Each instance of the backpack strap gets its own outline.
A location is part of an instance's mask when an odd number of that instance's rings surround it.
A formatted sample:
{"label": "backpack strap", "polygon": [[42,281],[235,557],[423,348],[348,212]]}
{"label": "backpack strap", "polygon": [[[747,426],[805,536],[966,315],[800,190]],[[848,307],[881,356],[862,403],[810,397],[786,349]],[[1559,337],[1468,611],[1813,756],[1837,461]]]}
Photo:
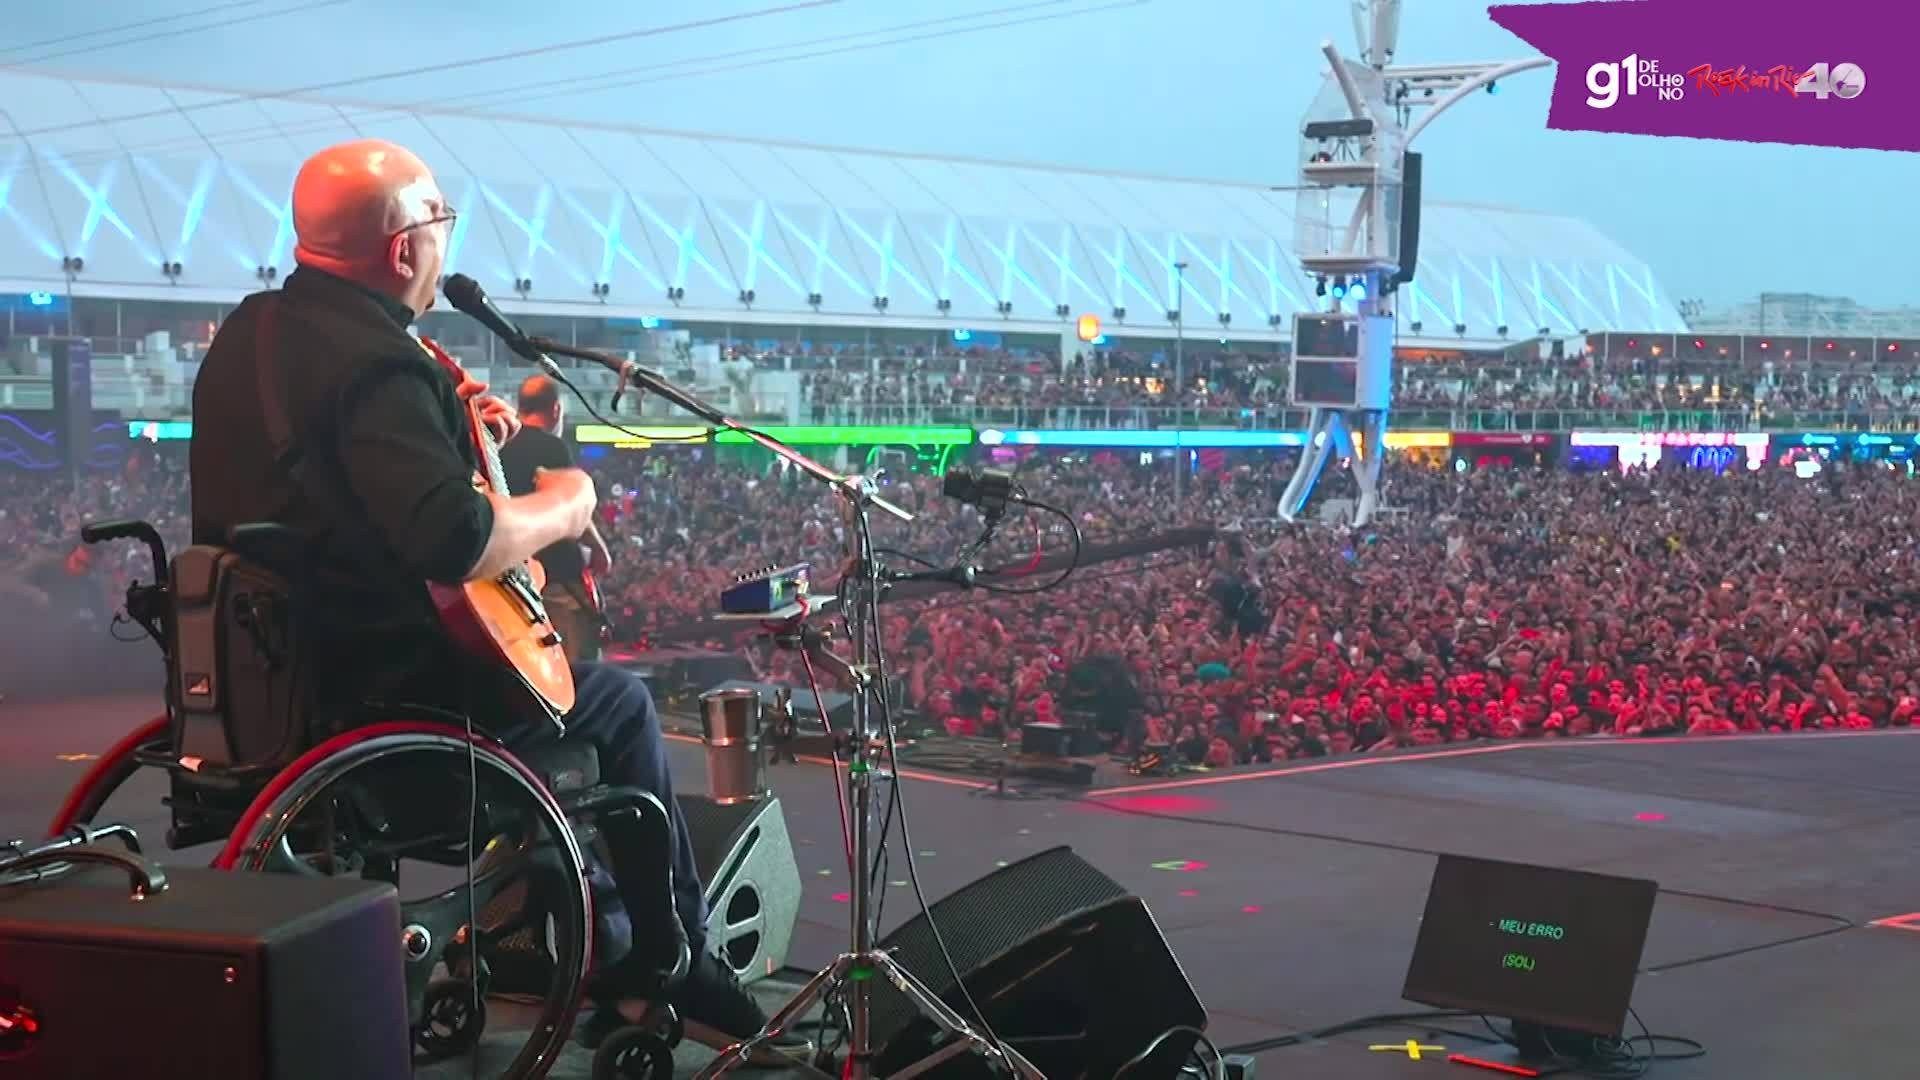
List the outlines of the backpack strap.
{"label": "backpack strap", "polygon": [[255,328],[255,380],[260,409],[270,444],[274,468],[282,475],[296,480],[300,478],[303,449],[295,439],[286,407],[280,358],[274,348],[280,297],[274,294],[262,298],[262,311]]}

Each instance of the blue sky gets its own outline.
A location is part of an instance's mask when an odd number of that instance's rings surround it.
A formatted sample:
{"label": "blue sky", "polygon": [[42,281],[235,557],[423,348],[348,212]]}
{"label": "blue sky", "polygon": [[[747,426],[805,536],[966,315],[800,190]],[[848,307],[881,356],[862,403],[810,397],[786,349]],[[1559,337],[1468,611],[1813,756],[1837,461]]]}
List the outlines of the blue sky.
{"label": "blue sky", "polygon": [[[12,5],[0,34],[0,64],[265,91],[315,85],[531,48],[555,47],[537,56],[343,86],[333,96],[428,105],[458,98],[524,113],[846,145],[1292,185],[1297,126],[1324,73],[1316,46],[1328,37],[1351,53],[1354,37],[1346,0],[812,0],[557,0],[541,5],[512,0],[96,0],[87,4]],[[1581,215],[1649,262],[1672,294],[1725,305],[1771,290],[1844,294],[1877,306],[1920,303],[1913,264],[1920,237],[1913,195],[1920,186],[1920,155],[1545,131],[1550,71],[1529,72],[1449,113],[1422,137],[1429,196]],[[1401,63],[1523,58],[1534,51],[1486,19],[1485,5],[1461,0],[1410,0],[1401,30]],[[567,49],[570,41],[730,16],[735,20]],[[604,73],[623,85],[600,89],[570,81]]]}

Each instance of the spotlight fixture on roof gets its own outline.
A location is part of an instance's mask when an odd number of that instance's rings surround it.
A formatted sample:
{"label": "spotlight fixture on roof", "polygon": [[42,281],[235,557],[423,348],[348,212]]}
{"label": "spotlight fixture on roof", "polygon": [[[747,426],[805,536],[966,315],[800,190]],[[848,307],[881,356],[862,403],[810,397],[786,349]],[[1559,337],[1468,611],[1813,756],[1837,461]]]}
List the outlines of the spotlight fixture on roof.
{"label": "spotlight fixture on roof", "polygon": [[263,265],[256,267],[255,276],[264,283],[270,283],[276,279],[278,275],[277,267]]}
{"label": "spotlight fixture on roof", "polygon": [[1124,321],[1128,310],[1123,306],[1117,306],[1112,309],[1112,316],[1115,321]]}
{"label": "spotlight fixture on roof", "polygon": [[1328,288],[1327,279],[1323,276],[1318,276],[1316,280],[1315,295],[1319,297],[1325,297],[1328,292]]}
{"label": "spotlight fixture on roof", "polygon": [[530,278],[524,277],[520,277],[515,279],[514,286],[515,290],[523,295],[531,292],[533,284]]}
{"label": "spotlight fixture on roof", "polygon": [[1467,324],[1463,323],[1456,323],[1453,328],[1457,336],[1465,337],[1467,330]]}
{"label": "spotlight fixture on roof", "polygon": [[749,289],[741,289],[738,294],[738,299],[741,304],[746,305],[750,305],[755,301],[756,295],[755,290]]}
{"label": "spotlight fixture on roof", "polygon": [[1071,308],[1066,304],[1056,304],[1055,311],[1056,316],[1063,319],[1069,317]]}
{"label": "spotlight fixture on roof", "polygon": [[886,311],[890,303],[889,297],[883,296],[877,296],[873,297],[873,306],[878,311]]}
{"label": "spotlight fixture on roof", "polygon": [[1269,316],[1268,323],[1269,327],[1277,328],[1282,325],[1285,317],[1277,313]]}
{"label": "spotlight fixture on roof", "polygon": [[161,264],[161,272],[170,280],[177,279],[182,273],[182,264],[177,261],[166,261]]}
{"label": "spotlight fixture on roof", "polygon": [[1417,334],[1421,332],[1423,328],[1423,322],[1417,319],[1410,322],[1409,328],[1412,333]]}
{"label": "spotlight fixture on roof", "polygon": [[952,307],[952,302],[950,298],[942,297],[937,302],[937,310],[944,314],[950,312]]}
{"label": "spotlight fixture on roof", "polygon": [[1222,326],[1230,325],[1232,318],[1231,313],[1222,311],[1218,315],[1218,320]]}
{"label": "spotlight fixture on roof", "polygon": [[997,309],[998,313],[1004,316],[1010,316],[1013,306],[1011,302],[1006,300],[1000,300],[997,305]]}
{"label": "spotlight fixture on roof", "polygon": [[83,258],[78,256],[67,256],[62,259],[62,265],[63,271],[69,274],[78,274],[84,270],[85,263]]}
{"label": "spotlight fixture on roof", "polygon": [[1541,338],[1548,338],[1552,336],[1552,329],[1544,326],[1538,329],[1538,336]]}
{"label": "spotlight fixture on roof", "polygon": [[1166,316],[1168,322],[1178,324],[1181,320],[1181,312],[1177,309],[1168,309]]}
{"label": "spotlight fixture on roof", "polygon": [[821,293],[817,292],[810,292],[807,298],[808,304],[816,309],[822,305],[823,301],[823,297]]}
{"label": "spotlight fixture on roof", "polygon": [[610,294],[610,283],[604,282],[598,282],[593,285],[592,292],[594,296],[604,301],[606,297]]}
{"label": "spotlight fixture on roof", "polygon": [[1331,290],[1332,297],[1337,301],[1345,298],[1348,289],[1346,278],[1340,277],[1335,280]]}
{"label": "spotlight fixture on roof", "polygon": [[683,287],[677,286],[671,286],[666,290],[669,301],[677,304],[683,300],[685,295],[685,291]]}
{"label": "spotlight fixture on roof", "polygon": [[1509,326],[1505,324],[1500,324],[1496,329],[1497,335],[1503,338],[1507,337],[1509,332]]}

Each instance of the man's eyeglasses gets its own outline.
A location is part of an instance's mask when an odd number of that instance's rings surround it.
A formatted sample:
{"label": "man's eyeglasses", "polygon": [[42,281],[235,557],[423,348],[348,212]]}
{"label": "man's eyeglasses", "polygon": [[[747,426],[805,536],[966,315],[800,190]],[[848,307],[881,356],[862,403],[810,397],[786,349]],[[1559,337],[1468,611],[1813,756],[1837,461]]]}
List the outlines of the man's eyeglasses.
{"label": "man's eyeglasses", "polygon": [[405,234],[413,230],[443,223],[451,225],[457,221],[459,213],[449,204],[443,204],[439,213],[427,219],[406,225],[390,234],[389,239],[390,246]]}

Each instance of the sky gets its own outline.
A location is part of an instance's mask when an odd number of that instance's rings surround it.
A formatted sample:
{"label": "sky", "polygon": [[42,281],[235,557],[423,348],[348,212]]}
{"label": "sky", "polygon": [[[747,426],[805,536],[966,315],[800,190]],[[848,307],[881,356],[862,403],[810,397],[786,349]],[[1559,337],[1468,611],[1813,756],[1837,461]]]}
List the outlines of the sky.
{"label": "sky", "polygon": [[[425,106],[456,100],[519,114],[1199,178],[1295,185],[1297,129],[1325,74],[1320,41],[1357,51],[1347,0],[765,0],[93,0],[89,4],[13,3],[0,30],[0,66],[267,92],[331,86],[320,96]],[[1920,219],[1910,201],[1920,182],[1920,155],[1546,131],[1552,72],[1526,72],[1450,111],[1422,136],[1427,197],[1580,215],[1650,264],[1670,295],[1724,307],[1770,291],[1847,295],[1872,306],[1920,305],[1912,260],[1920,245]],[[1536,54],[1470,0],[1407,0],[1398,63],[1522,59]],[[535,53],[478,65],[468,61],[510,52]]]}

